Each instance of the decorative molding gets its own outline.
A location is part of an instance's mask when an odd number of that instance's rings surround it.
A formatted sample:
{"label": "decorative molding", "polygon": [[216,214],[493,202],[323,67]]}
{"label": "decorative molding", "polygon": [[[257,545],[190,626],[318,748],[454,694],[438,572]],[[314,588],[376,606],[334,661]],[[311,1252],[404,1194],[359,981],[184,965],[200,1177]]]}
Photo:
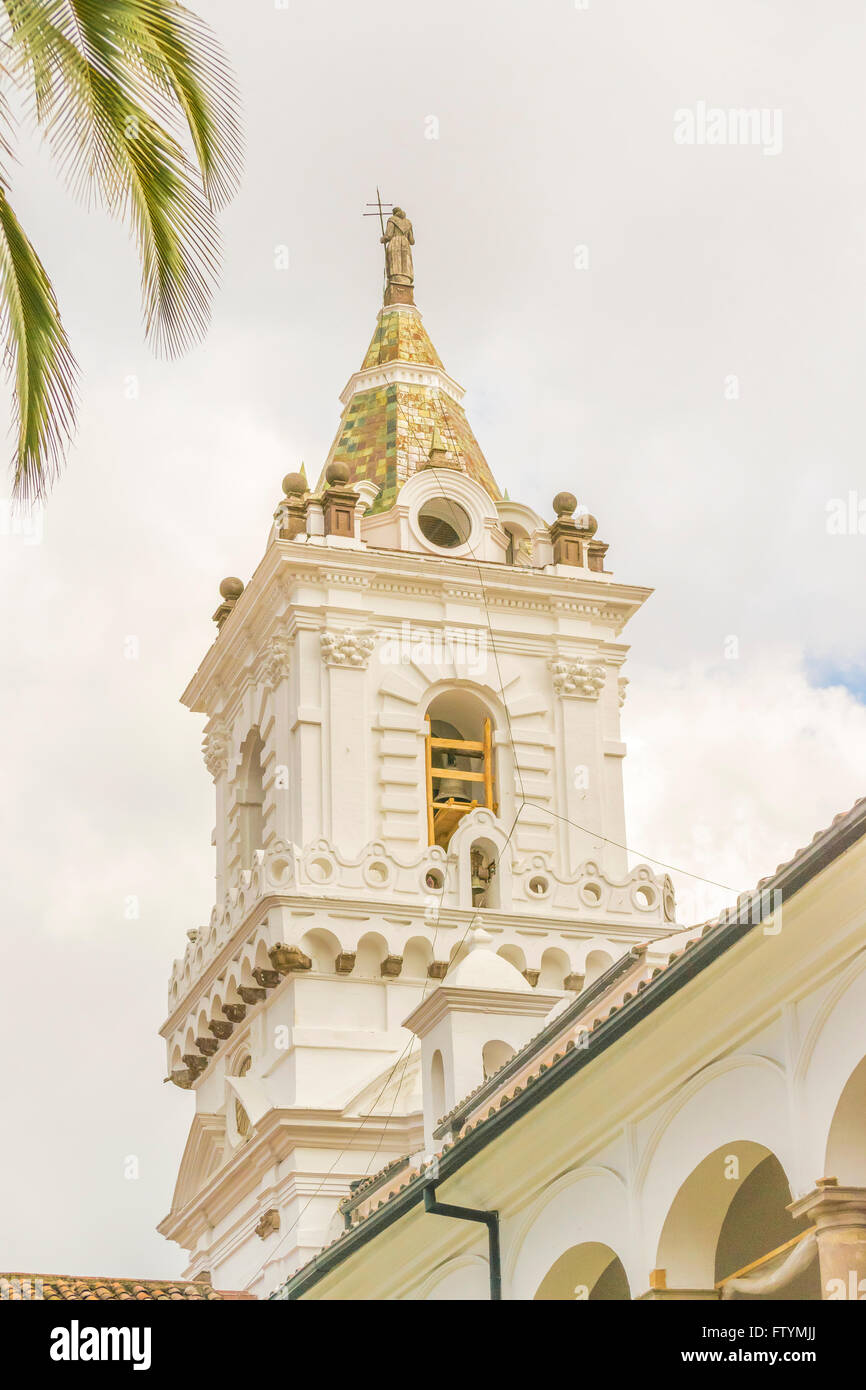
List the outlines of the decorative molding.
{"label": "decorative molding", "polygon": [[260,671],[262,681],[272,690],[276,688],[289,673],[291,644],[285,635],[279,634],[270,638],[264,649]]}
{"label": "decorative molding", "polygon": [[591,665],[582,660],[567,661],[557,658],[548,662],[552,673],[555,693],[561,697],[597,699],[606,682],[604,668],[599,665]]}
{"label": "decorative molding", "polygon": [[213,722],[203,741],[202,748],[204,760],[209,773],[215,781],[226,772],[231,749],[231,731],[225,721],[221,718],[217,718]]}
{"label": "decorative molding", "polygon": [[626,688],[629,683],[629,679],[623,675],[618,678],[618,701],[620,708],[624,705],[627,693]]}
{"label": "decorative molding", "polygon": [[352,629],[336,632],[325,630],[321,632],[321,646],[322,658],[327,666],[349,666],[357,668],[366,668],[371,654],[376,644],[376,636],[368,632],[358,632]]}
{"label": "decorative molding", "polygon": [[465,393],[463,388],[441,368],[430,365],[396,360],[392,362],[362,369],[352,376],[340,396],[341,403],[346,407],[354,395],[390,384],[420,386],[439,390],[459,404]]}

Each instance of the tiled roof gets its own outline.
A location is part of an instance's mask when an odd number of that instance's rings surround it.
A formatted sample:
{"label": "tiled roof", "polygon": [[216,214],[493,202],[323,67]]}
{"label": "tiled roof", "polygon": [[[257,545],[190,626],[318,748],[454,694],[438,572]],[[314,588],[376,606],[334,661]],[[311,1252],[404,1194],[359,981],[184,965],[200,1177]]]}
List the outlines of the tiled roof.
{"label": "tiled roof", "polygon": [[[323,485],[326,467],[336,460],[350,468],[349,486],[365,478],[377,484],[380,490],[371,510],[378,512],[391,508],[402,485],[429,460],[434,428],[438,426],[446,451],[443,464],[457,467],[480,484],[495,500],[502,496],[461,405],[437,385],[398,379],[366,385],[362,376],[344,410],[341,422],[321,475],[319,487]],[[365,356],[362,371],[394,362],[442,369],[441,362],[415,311],[385,311]]]}
{"label": "tiled roof", "polygon": [[403,309],[386,310],[382,312],[362,364],[362,370],[394,361],[408,362],[442,368],[443,364],[422,323],[420,313]]}
{"label": "tiled roof", "polygon": [[242,1291],[215,1290],[211,1285],[205,1282],[126,1279],[113,1277],[48,1275],[16,1273],[0,1274],[0,1299],[12,1301],[99,1301],[108,1300],[131,1301],[214,1301],[255,1299],[255,1295]]}

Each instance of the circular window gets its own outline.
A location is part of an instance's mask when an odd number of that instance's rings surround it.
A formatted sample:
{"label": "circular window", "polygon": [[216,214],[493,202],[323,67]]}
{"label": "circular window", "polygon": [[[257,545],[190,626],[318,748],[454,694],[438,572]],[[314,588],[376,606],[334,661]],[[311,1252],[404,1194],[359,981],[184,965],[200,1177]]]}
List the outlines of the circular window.
{"label": "circular window", "polygon": [[390,876],[387,864],[380,861],[373,861],[365,866],[364,871],[364,875],[368,884],[373,887],[382,886],[387,885]]}
{"label": "circular window", "polygon": [[539,875],[530,879],[528,887],[530,892],[536,896],[543,896],[549,891],[549,882],[545,877]]}
{"label": "circular window", "polygon": [[313,860],[309,866],[309,875],[312,880],[321,883],[329,882],[333,874],[333,867],[330,861],[322,857]]}
{"label": "circular window", "polygon": [[580,886],[579,893],[585,903],[591,907],[595,907],[600,904],[602,896],[602,891],[600,885],[594,882],[587,882]]}
{"label": "circular window", "polygon": [[442,496],[433,498],[424,503],[420,509],[417,517],[419,528],[426,539],[432,544],[440,548],[450,549],[458,547],[466,542],[471,534],[472,524],[469,516],[462,506],[449,498]]}

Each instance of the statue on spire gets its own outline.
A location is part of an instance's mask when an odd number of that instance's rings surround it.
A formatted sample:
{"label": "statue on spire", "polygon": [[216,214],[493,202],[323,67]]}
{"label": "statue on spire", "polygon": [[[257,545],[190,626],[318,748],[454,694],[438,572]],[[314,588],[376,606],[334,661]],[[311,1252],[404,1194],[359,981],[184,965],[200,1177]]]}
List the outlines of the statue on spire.
{"label": "statue on spire", "polygon": [[385,246],[386,273],[387,285],[384,303],[413,303],[414,270],[411,246],[415,244],[412,224],[402,208],[395,205],[380,240]]}

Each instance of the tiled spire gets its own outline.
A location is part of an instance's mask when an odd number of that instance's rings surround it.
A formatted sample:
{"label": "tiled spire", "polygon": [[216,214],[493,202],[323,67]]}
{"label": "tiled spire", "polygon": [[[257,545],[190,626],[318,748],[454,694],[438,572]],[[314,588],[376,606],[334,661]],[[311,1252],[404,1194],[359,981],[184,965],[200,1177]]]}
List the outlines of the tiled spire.
{"label": "tiled spire", "polygon": [[353,375],[340,397],[345,409],[318,485],[324,486],[324,471],[331,462],[345,463],[350,469],[349,487],[366,478],[381,488],[372,509],[380,512],[392,506],[401,487],[417,469],[428,464],[436,428],[445,447],[444,465],[462,469],[498,500],[501,494],[462,407],[463,388],[448,375],[414,305],[384,305],[360,371]]}
{"label": "tiled spire", "polygon": [[[339,429],[320,476],[318,490],[324,486],[326,467],[335,462],[349,466],[349,487],[367,478],[380,488],[372,509],[379,512],[391,508],[402,485],[420,468],[432,462],[463,470],[498,500],[501,494],[462,408],[463,388],[449,376],[427,332],[413,298],[414,273],[410,253],[404,245],[401,260],[392,254],[384,304],[359,371],[353,375],[340,397],[344,407]],[[397,214],[411,227],[401,210],[395,208],[386,230],[390,232]],[[393,283],[404,278],[406,285]]]}

